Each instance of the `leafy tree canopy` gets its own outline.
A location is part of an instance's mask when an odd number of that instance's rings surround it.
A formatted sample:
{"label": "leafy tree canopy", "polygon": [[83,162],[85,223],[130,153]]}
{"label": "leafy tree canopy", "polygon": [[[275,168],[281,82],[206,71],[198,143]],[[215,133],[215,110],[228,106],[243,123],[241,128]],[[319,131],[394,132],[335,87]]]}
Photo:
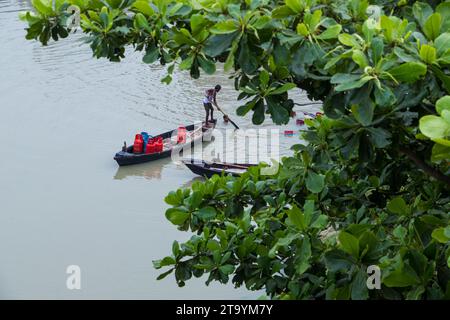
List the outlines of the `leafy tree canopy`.
{"label": "leafy tree canopy", "polygon": [[[298,88],[304,89],[310,99],[322,101],[326,116],[307,121],[308,129],[303,135],[308,144],[294,146],[295,155],[284,159],[280,172],[273,176],[261,176],[256,167],[239,178],[216,176],[204,183],[195,183],[191,189],[179,190],[168,195],[166,202],[172,206],[166,213],[167,218],[182,230],[190,230],[197,234],[184,244],[174,243],[171,255],[154,263],[157,268],[168,268],[161,278],[175,271],[176,280],[180,286],[193,276],[209,275],[208,281],[232,282],[237,286],[243,285],[252,290],[264,289],[271,298],[290,298],[365,299],[369,298],[408,299],[450,299],[450,191],[450,2],[438,1],[423,2],[378,0],[279,0],[213,0],[32,0],[36,12],[23,14],[22,18],[28,22],[27,39],[37,39],[45,45],[48,41],[67,37],[71,30],[67,24],[73,20],[70,11],[74,8],[81,13],[80,27],[86,34],[95,57],[120,61],[131,48],[143,52],[143,62],[167,65],[168,75],[162,80],[169,83],[174,69],[188,70],[193,78],[214,73],[218,62],[224,63],[225,70],[231,73],[242,104],[237,110],[238,116],[253,112],[253,122],[260,125],[268,115],[277,124],[287,123],[294,104],[288,95],[289,89]],[[366,269],[371,265],[377,265],[382,273],[382,290],[368,290]]]}

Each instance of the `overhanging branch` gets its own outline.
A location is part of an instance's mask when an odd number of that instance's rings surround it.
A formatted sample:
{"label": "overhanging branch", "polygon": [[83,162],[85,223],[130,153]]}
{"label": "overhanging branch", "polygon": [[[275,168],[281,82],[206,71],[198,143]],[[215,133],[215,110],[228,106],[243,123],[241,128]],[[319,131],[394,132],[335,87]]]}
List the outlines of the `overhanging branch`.
{"label": "overhanging branch", "polygon": [[412,151],[407,148],[400,146],[398,151],[406,156],[415,163],[417,167],[418,167],[426,173],[438,180],[450,186],[450,177],[445,175],[441,172],[430,166],[422,159],[418,156]]}

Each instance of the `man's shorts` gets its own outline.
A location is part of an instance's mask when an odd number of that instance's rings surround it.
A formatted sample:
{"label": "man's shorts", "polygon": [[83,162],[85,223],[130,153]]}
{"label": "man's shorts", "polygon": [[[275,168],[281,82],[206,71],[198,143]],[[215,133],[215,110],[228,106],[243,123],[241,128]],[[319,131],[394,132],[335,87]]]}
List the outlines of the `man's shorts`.
{"label": "man's shorts", "polygon": [[209,110],[213,111],[214,110],[212,104],[210,103],[204,103],[204,107],[206,111],[211,111]]}

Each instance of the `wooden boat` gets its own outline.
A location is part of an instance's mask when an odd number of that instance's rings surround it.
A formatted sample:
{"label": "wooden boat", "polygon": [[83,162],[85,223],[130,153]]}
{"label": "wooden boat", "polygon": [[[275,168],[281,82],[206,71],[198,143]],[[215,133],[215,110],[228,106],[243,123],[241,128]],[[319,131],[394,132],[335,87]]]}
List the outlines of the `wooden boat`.
{"label": "wooden boat", "polygon": [[245,172],[251,167],[256,166],[256,164],[236,164],[217,162],[208,162],[203,160],[189,159],[183,159],[182,162],[195,174],[209,178],[216,174],[220,175],[225,173],[225,175],[230,174],[233,176],[237,177],[241,175]]}
{"label": "wooden boat", "polygon": [[167,158],[171,156],[172,152],[176,152],[188,146],[193,146],[198,141],[202,141],[206,135],[210,135],[215,127],[217,121],[214,122],[207,125],[203,122],[202,126],[193,124],[185,127],[186,129],[186,142],[183,144],[177,144],[176,140],[177,136],[173,136],[173,130],[161,134],[152,138],[162,137],[164,146],[162,152],[148,154],[142,153],[137,154],[133,153],[133,145],[117,153],[114,158],[120,166],[125,166],[149,162],[164,158]]}

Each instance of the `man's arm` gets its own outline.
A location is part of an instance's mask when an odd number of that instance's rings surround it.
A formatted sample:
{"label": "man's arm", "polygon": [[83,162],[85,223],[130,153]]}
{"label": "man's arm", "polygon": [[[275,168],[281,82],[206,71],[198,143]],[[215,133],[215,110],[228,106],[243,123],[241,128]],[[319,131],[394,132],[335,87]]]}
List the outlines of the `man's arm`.
{"label": "man's arm", "polygon": [[217,98],[216,100],[217,96],[217,92],[215,90],[214,95],[214,97],[213,102],[214,106],[218,107],[217,102]]}

